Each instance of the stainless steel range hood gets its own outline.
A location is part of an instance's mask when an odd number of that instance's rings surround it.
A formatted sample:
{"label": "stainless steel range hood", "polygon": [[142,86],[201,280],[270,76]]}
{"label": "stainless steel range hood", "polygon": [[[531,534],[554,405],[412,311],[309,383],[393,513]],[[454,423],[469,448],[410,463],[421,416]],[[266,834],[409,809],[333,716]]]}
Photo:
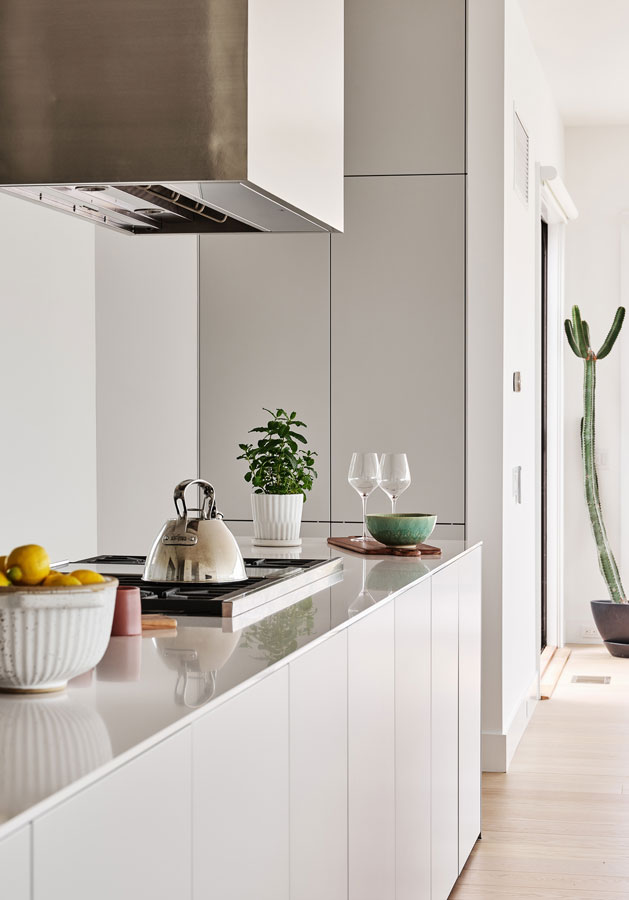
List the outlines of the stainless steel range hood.
{"label": "stainless steel range hood", "polygon": [[0,5],[0,189],[130,234],[254,231],[334,231],[343,229],[343,0],[37,0],[4,0]]}

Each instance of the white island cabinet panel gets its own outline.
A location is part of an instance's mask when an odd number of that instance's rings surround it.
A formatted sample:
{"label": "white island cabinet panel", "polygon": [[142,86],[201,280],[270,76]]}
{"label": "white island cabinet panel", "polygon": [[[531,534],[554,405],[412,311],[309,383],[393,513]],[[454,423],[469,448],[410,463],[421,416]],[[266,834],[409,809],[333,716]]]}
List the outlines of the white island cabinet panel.
{"label": "white island cabinet panel", "polygon": [[141,897],[165,900],[175,897],[184,900],[191,898],[191,729],[185,728],[34,821],[33,850],[34,900],[137,900]]}
{"label": "white island cabinet panel", "polygon": [[456,563],[459,570],[459,871],[461,871],[480,833],[481,791],[481,736],[480,732],[481,708],[481,550],[477,549]]}
{"label": "white island cabinet panel", "polygon": [[381,900],[395,897],[395,721],[394,604],[390,603],[350,627],[348,633],[348,740],[349,900]]}
{"label": "white island cabinet panel", "polygon": [[30,826],[27,826],[0,841],[0,896],[9,900],[31,900],[31,847]]}
{"label": "white island cabinet panel", "polygon": [[193,900],[214,897],[223,900],[241,900],[254,897],[258,900],[289,900],[288,667],[284,667],[208,714],[193,725]]}
{"label": "white island cabinet panel", "polygon": [[343,631],[310,650],[290,665],[290,898],[294,900],[347,900],[347,632]]}
{"label": "white island cabinet panel", "polygon": [[395,729],[396,751],[396,900],[416,900],[430,897],[431,843],[431,741],[430,731],[431,701],[431,582],[427,580],[401,594],[395,601]]}
{"label": "white island cabinet panel", "polygon": [[458,566],[455,562],[432,577],[431,629],[432,633],[431,690],[431,840],[432,900],[446,900],[458,876],[458,664]]}

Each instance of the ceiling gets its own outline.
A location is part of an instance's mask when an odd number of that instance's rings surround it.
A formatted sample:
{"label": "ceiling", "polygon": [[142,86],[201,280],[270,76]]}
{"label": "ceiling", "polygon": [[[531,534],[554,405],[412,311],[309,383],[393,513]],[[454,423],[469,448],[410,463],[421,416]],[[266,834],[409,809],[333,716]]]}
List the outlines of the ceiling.
{"label": "ceiling", "polygon": [[629,124],[629,0],[519,0],[538,54],[565,124],[576,125]]}

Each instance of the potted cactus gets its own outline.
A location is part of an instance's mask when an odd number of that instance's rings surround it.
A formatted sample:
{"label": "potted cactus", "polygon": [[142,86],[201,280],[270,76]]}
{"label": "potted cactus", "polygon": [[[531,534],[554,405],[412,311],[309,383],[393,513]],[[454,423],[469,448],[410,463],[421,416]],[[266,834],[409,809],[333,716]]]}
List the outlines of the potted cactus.
{"label": "potted cactus", "polygon": [[595,623],[608,650],[614,656],[629,657],[629,605],[617,564],[607,534],[602,512],[595,456],[595,408],[596,364],[610,353],[621,329],[626,310],[619,306],[609,332],[598,352],[592,350],[588,322],[582,320],[578,306],[572,308],[572,320],[565,320],[565,329],[569,345],[577,357],[584,359],[584,412],[581,421],[581,448],[583,464],[585,496],[597,550],[599,565],[609,593],[609,600],[592,600],[591,605]]}

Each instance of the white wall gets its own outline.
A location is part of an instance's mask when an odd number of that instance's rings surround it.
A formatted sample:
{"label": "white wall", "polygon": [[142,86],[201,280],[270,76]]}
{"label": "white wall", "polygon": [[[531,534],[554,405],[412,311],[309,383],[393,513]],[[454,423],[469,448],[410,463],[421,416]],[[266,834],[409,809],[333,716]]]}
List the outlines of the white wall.
{"label": "white wall", "polygon": [[503,267],[504,227],[504,19],[499,6],[480,0],[470,0],[468,7],[468,126],[467,149],[468,164],[467,291],[467,421],[466,536],[472,540],[483,540],[483,610],[482,703],[483,733],[500,735],[502,731],[502,482],[503,411],[502,406],[503,381],[504,277]]}
{"label": "white wall", "polygon": [[[562,126],[516,0],[490,4],[483,0],[470,0],[468,8],[468,171],[468,492],[467,496],[468,538],[485,541],[483,632],[483,723],[485,768],[502,769],[508,764],[531,708],[528,702],[537,672],[537,535],[539,316],[537,301],[539,216],[535,164],[552,165],[563,172]],[[513,186],[513,114],[515,107],[531,138],[529,205],[525,206]],[[515,504],[512,495],[512,470],[522,466],[522,504]],[[522,392],[512,392],[512,372],[521,371]]]}
{"label": "white wall", "polygon": [[[629,182],[626,177],[629,154],[629,127],[572,127],[566,129],[566,157],[567,183],[579,211],[579,217],[566,232],[566,316],[573,304],[578,304],[589,323],[594,344],[601,343],[611,324],[616,309],[621,303],[621,238],[622,214],[629,211]],[[564,609],[566,642],[593,641],[583,636],[583,627],[593,625],[589,601],[608,597],[600,571],[583,494],[581,461],[579,445],[579,423],[582,412],[582,363],[570,352],[565,353],[565,592]],[[597,451],[601,497],[611,543],[628,581],[627,566],[629,554],[620,544],[620,469],[627,464],[620,454],[621,348],[627,346],[627,324],[611,355],[597,364]]]}
{"label": "white wall", "polygon": [[5,553],[18,544],[34,542],[45,546],[53,559],[89,554],[96,550],[96,446],[94,336],[94,226],[0,193],[0,384],[3,390],[0,417],[0,553]]}
{"label": "white wall", "polygon": [[198,476],[198,238],[194,235],[173,235],[148,237],[121,235],[99,227],[96,237],[96,331],[98,474],[98,552],[146,554],[165,519],[174,515],[173,488],[181,480]]}
{"label": "white wall", "polygon": [[[539,513],[538,501],[540,356],[540,311],[538,306],[540,215],[536,165],[554,166],[561,174],[564,168],[563,127],[517,1],[509,0],[505,8],[505,156],[504,185],[505,193],[504,294],[505,300],[504,355],[503,536],[503,726],[509,730],[536,674],[538,658],[537,611],[540,571],[534,561],[538,555]],[[528,208],[513,187],[513,112],[515,108],[530,137],[530,183]],[[522,465],[522,504],[515,504],[512,495],[512,469]],[[512,391],[512,377],[515,370],[522,372],[522,392]]]}

